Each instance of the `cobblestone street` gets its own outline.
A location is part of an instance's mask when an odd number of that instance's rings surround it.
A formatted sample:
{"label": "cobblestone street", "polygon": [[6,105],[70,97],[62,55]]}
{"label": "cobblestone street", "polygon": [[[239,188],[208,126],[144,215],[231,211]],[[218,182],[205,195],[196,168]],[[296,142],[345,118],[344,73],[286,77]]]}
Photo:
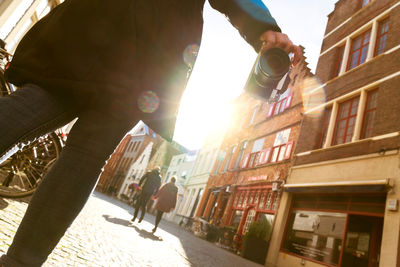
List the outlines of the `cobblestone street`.
{"label": "cobblestone street", "polygon": [[[222,249],[213,244],[199,238],[171,223],[163,221],[154,236],[151,232],[155,216],[147,215],[141,223],[130,223],[133,209],[129,206],[99,193],[95,192],[90,198],[85,207],[51,255],[44,266],[181,266],[210,266],[214,267],[227,266],[231,267],[238,266],[261,266]],[[0,198],[0,250],[1,254],[5,252],[10,244],[13,236],[26,209],[28,203]]]}

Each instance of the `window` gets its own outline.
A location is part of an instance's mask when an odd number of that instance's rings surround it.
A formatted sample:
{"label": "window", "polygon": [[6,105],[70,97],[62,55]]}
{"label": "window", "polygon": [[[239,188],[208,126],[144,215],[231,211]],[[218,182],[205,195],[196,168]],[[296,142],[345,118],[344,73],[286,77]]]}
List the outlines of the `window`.
{"label": "window", "polygon": [[257,112],[259,108],[259,106],[255,106],[257,107],[254,107],[251,117],[249,121],[249,125],[252,125],[254,122]]}
{"label": "window", "polygon": [[363,7],[370,3],[371,2],[373,1],[371,0],[361,0],[362,2],[361,7]]}
{"label": "window", "polygon": [[381,54],[385,51],[386,45],[387,36],[389,27],[389,19],[386,19],[379,23],[379,25],[378,34],[376,44],[376,49],[375,54],[376,56]]}
{"label": "window", "polygon": [[[287,223],[286,233],[283,240],[282,249],[290,253],[324,263],[330,266],[360,266],[359,264],[355,264],[351,256],[351,262],[346,260],[345,253],[358,253],[358,259],[367,258],[368,247],[372,246],[368,239],[359,240],[350,240],[358,238],[356,232],[363,233],[367,233],[368,218],[378,218],[385,213],[386,194],[337,194],[324,193],[320,194],[293,194],[292,207]],[[361,213],[364,215],[359,217],[361,220],[357,223],[353,220],[356,215]],[[342,242],[345,235],[345,229],[347,229],[346,240]],[[368,264],[368,260],[359,262],[366,262],[366,267]],[[356,249],[350,249],[354,244]]]}
{"label": "window", "polygon": [[377,90],[373,90],[373,91],[368,92],[367,101],[365,111],[364,118],[361,135],[361,138],[365,138],[372,137],[373,135],[373,130],[374,122],[376,114],[377,102],[377,95],[378,91]]}
{"label": "window", "polygon": [[359,36],[352,40],[352,41],[349,60],[348,70],[350,70],[364,63],[367,57],[369,44],[370,36],[370,29]]}
{"label": "window", "polygon": [[293,97],[293,93],[290,93],[285,97],[281,99],[277,102],[275,103],[271,103],[268,110],[267,117],[268,118],[272,116],[274,116],[282,112],[291,106],[291,104]]}
{"label": "window", "polygon": [[344,46],[342,46],[337,49],[337,57],[335,66],[333,74],[333,77],[337,77],[339,75],[341,68],[343,60],[344,52]]}
{"label": "window", "polygon": [[331,265],[336,265],[339,263],[340,255],[340,251],[345,230],[346,222],[346,213],[322,212],[318,212],[299,210],[295,210],[290,215],[287,230],[283,245],[283,249],[289,252],[321,262]]}
{"label": "window", "polygon": [[238,153],[238,156],[237,156],[234,168],[236,169],[238,168],[243,156],[245,148],[247,147],[247,141],[243,141],[240,146],[240,149]]}
{"label": "window", "polygon": [[322,123],[321,132],[321,136],[319,146],[321,148],[323,147],[326,141],[327,133],[329,125],[331,115],[332,111],[332,108],[328,108],[327,110],[326,108],[324,115]]}
{"label": "window", "polygon": [[224,171],[225,173],[228,170],[230,163],[234,153],[235,153],[236,147],[237,146],[232,146],[230,150],[227,158],[225,162]]}
{"label": "window", "polygon": [[359,101],[359,96],[351,99],[343,103],[339,104],[338,114],[336,123],[335,132],[334,143],[335,145],[340,144],[351,142],[353,135]]}

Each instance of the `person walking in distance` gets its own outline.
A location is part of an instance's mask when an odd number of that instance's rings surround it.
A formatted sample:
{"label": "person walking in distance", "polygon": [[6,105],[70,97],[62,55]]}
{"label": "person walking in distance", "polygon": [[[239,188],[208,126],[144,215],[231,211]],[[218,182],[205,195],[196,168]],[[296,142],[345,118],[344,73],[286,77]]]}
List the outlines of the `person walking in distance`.
{"label": "person walking in distance", "polygon": [[159,188],[160,188],[161,183],[160,170],[159,166],[151,171],[144,174],[139,183],[139,187],[141,187],[140,191],[141,191],[136,202],[134,215],[131,221],[134,222],[138,215],[140,209],[141,211],[141,215],[138,222],[139,223],[142,221],[145,215],[146,211],[146,206],[151,197],[157,193]]}
{"label": "person walking in distance", "polygon": [[163,213],[172,211],[175,207],[176,205],[178,189],[175,185],[176,179],[175,177],[172,177],[170,181],[162,186],[154,198],[157,200],[155,207],[157,211],[157,212],[155,220],[155,227],[151,230],[154,234],[162,218]]}
{"label": "person walking in distance", "polygon": [[[193,61],[187,62],[197,54],[192,48],[200,46],[203,23],[203,7],[206,0],[170,0],[166,1],[146,0],[65,0],[30,28],[18,45],[10,65],[5,74],[8,81],[18,86],[18,90],[9,96],[0,98],[0,158],[18,141],[28,141],[59,128],[78,117],[70,132],[65,146],[59,158],[46,175],[34,195],[6,254],[0,257],[0,266],[41,266],[45,261],[84,206],[91,193],[106,162],[124,136],[140,119],[168,141],[172,140],[179,103],[193,66]],[[293,64],[298,63],[302,55],[300,47],[294,45],[279,27],[262,0],[208,0],[212,7],[224,14],[247,42],[258,52],[275,46],[294,53]]]}

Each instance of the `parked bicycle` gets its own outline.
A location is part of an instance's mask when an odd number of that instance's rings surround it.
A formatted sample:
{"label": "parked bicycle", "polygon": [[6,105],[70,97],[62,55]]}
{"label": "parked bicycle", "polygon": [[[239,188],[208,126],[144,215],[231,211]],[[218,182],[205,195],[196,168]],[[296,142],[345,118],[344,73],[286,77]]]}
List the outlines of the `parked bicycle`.
{"label": "parked bicycle", "polygon": [[[0,197],[13,198],[19,198],[31,195],[37,188],[44,176],[55,161],[59,157],[63,144],[62,133],[59,130],[42,136],[33,141],[24,140],[20,140],[10,149],[3,154],[0,154]],[[3,97],[15,91],[15,87],[6,80],[4,75],[4,71],[7,67],[12,55],[4,49],[5,43],[0,40],[0,97]]]}

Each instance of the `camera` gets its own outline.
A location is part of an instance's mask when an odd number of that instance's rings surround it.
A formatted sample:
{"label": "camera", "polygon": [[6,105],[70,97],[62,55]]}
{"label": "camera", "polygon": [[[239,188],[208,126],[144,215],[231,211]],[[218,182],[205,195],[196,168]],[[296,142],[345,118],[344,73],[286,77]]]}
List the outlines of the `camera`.
{"label": "camera", "polygon": [[271,48],[263,52],[260,52],[257,58],[249,77],[245,86],[245,91],[251,95],[269,102],[274,102],[278,100],[280,95],[285,92],[288,87],[290,80],[288,73],[289,73],[291,62],[287,53],[283,50],[279,48]]}

